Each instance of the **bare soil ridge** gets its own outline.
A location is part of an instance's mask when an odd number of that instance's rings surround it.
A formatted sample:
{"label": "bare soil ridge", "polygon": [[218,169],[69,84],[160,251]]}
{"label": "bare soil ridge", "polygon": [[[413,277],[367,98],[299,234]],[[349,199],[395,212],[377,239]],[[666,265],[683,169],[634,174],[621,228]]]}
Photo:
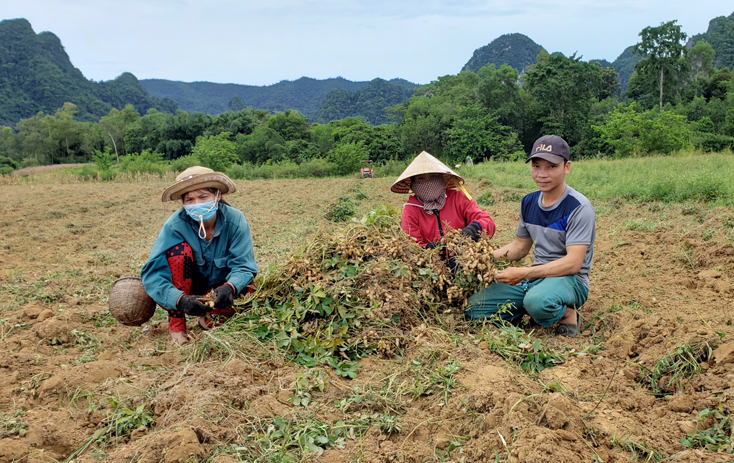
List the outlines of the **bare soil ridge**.
{"label": "bare soil ridge", "polygon": [[[328,364],[309,369],[291,362],[279,349],[253,341],[229,357],[210,334],[192,331],[197,342],[181,350],[167,347],[167,323],[160,312],[141,328],[122,327],[107,314],[106,297],[112,280],[139,272],[162,223],[177,207],[158,200],[164,182],[135,183],[31,184],[0,186],[8,201],[1,202],[0,285],[4,299],[0,310],[0,463],[54,461],[109,462],[264,461],[510,461],[514,462],[609,461],[731,462],[733,456],[680,445],[704,409],[731,416],[734,391],[734,287],[734,213],[700,204],[632,204],[614,201],[597,204],[597,243],[583,333],[576,339],[558,339],[545,329],[531,334],[532,339],[569,356],[564,363],[531,375],[489,350],[487,340],[478,338],[481,327],[464,322],[459,313],[441,314],[435,321],[417,322],[404,330],[411,343],[402,355],[386,358],[374,354],[361,360],[356,379],[341,378]],[[239,182],[230,203],[244,212],[252,228],[258,264],[281,265],[322,230],[338,227],[322,218],[328,206],[341,196],[362,192],[358,216],[387,203],[399,210],[405,198],[389,192],[390,178]],[[646,373],[685,345],[701,371],[675,381],[675,369],[650,383]],[[508,242],[515,232],[519,203],[500,201],[485,208],[497,222],[497,244]],[[311,453],[307,438],[323,430],[335,440]],[[479,181],[467,185],[476,196],[489,189],[497,199],[505,194]],[[721,420],[712,414],[698,424],[701,430]],[[286,431],[297,440],[289,445],[281,436]],[[336,435],[339,422],[349,431]],[[296,401],[308,392],[308,405]]]}

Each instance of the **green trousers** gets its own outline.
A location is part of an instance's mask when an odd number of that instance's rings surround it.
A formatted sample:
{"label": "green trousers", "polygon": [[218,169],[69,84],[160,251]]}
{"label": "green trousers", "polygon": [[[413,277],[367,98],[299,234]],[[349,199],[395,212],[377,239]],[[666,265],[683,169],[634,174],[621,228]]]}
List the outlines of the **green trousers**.
{"label": "green trousers", "polygon": [[499,283],[493,283],[487,288],[475,294],[469,298],[465,316],[470,319],[476,319],[489,318],[505,306],[508,310],[500,314],[503,319],[514,324],[519,324],[524,314],[528,314],[535,322],[544,327],[551,327],[563,317],[567,307],[578,309],[585,303],[588,297],[588,290],[574,275],[564,277],[527,280],[515,286]]}

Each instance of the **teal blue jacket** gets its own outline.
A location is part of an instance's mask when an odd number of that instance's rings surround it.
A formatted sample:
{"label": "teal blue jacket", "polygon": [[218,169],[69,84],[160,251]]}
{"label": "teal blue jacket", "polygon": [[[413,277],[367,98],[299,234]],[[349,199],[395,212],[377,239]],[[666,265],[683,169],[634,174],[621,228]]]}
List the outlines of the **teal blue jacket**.
{"label": "teal blue jacket", "polygon": [[243,214],[233,207],[220,203],[213,237],[209,242],[198,237],[198,225],[182,208],[176,212],[165,222],[153,247],[149,259],[141,271],[141,277],[147,294],[159,305],[168,310],[176,309],[176,303],[183,292],[173,286],[171,273],[166,254],[167,250],[183,242],[188,243],[192,249],[197,277],[202,279],[211,288],[215,288],[227,282],[231,283],[239,294],[254,278],[258,270],[254,257],[250,228]]}

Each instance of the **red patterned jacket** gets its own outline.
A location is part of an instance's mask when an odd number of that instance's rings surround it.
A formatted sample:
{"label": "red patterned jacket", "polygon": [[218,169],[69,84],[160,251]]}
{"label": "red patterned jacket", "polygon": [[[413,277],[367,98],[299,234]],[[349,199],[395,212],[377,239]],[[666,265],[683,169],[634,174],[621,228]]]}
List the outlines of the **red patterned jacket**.
{"label": "red patterned jacket", "polygon": [[460,191],[447,188],[445,205],[439,212],[438,217],[434,214],[429,214],[424,211],[422,203],[413,195],[408,197],[408,201],[404,206],[401,222],[402,230],[412,237],[424,248],[428,242],[439,241],[445,232],[446,228],[461,229],[475,221],[479,223],[482,228],[491,239],[495,231],[495,225],[491,217],[479,207],[474,200],[470,200]]}

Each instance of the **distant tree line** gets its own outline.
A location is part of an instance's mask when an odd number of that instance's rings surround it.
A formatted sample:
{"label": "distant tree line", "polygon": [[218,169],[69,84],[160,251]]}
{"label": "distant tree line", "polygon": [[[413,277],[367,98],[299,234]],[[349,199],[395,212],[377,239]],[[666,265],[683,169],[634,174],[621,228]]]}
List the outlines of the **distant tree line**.
{"label": "distant tree line", "polygon": [[[10,170],[15,166],[93,161],[106,166],[109,160],[131,163],[137,155],[153,161],[169,161],[173,168],[182,169],[197,162],[224,170],[244,166],[259,166],[286,163],[295,167],[307,164],[322,175],[355,172],[364,159],[379,163],[405,160],[424,150],[451,162],[462,162],[465,158],[507,160],[522,158],[538,135],[552,133],[564,137],[572,147],[574,159],[597,156],[622,156],[667,153],[692,147],[706,151],[730,149],[734,143],[734,77],[727,68],[716,69],[714,48],[701,40],[688,50],[683,45],[687,38],[675,21],[643,29],[634,50],[642,59],[637,62],[626,92],[621,94],[617,72],[596,62],[584,62],[578,57],[542,52],[522,76],[510,66],[485,65],[476,72],[467,71],[443,77],[419,88],[408,101],[388,109],[394,123],[374,126],[362,119],[351,118],[316,125],[297,112],[288,110],[273,114],[265,110],[241,109],[233,101],[232,110],[217,116],[179,111],[172,115],[151,108],[142,116],[130,105],[121,110],[113,109],[96,123],[75,121],[76,107],[67,103],[52,116],[40,113],[0,132],[0,169]],[[333,95],[333,111],[337,111],[349,95]]]}

